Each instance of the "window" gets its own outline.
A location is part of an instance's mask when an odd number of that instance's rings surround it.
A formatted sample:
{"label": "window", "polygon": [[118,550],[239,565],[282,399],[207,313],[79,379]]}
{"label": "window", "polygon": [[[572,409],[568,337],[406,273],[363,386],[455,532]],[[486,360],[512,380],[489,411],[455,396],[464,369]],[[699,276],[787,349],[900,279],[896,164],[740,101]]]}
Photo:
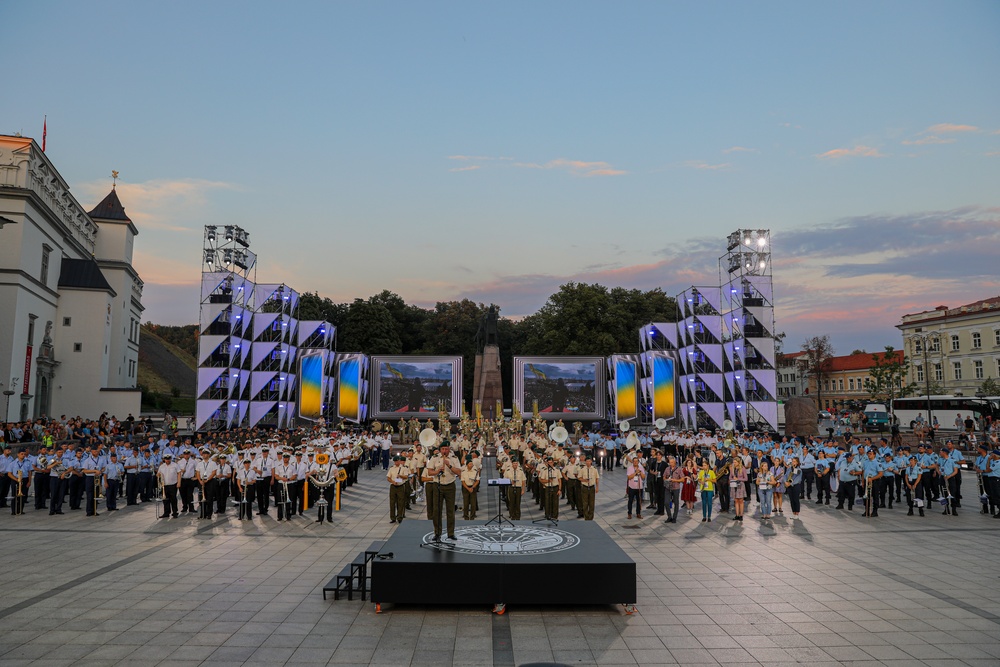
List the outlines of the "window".
{"label": "window", "polygon": [[975,379],[980,380],[984,379],[984,370],[983,361],[979,360],[976,360],[973,362],[974,366],[974,375]]}
{"label": "window", "polygon": [[921,353],[922,351],[922,342],[919,338],[914,341],[914,353]]}
{"label": "window", "polygon": [[960,349],[959,336],[954,334],[950,336],[951,344],[951,351],[959,351]]}
{"label": "window", "polygon": [[994,345],[996,346],[1000,346],[1000,329],[998,329],[994,331],[994,336],[995,340]]}
{"label": "window", "polygon": [[979,349],[982,347],[981,334],[978,332],[973,332],[971,336],[972,342],[972,349]]}
{"label": "window", "polygon": [[63,327],[67,327],[71,326],[72,322],[72,318],[70,317],[64,317],[62,323]]}
{"label": "window", "polygon": [[855,381],[853,377],[849,379],[849,389],[850,391],[854,391],[855,387]]}
{"label": "window", "polygon": [[48,280],[49,265],[50,259],[50,255],[52,248],[43,244],[40,274],[40,281],[47,286]]}
{"label": "window", "polygon": [[915,365],[915,376],[917,382],[924,382],[924,369],[923,365]]}
{"label": "window", "polygon": [[934,366],[934,380],[938,382],[942,382],[944,378],[942,364],[936,363]]}
{"label": "window", "polygon": [[74,343],[73,346],[73,351],[76,352],[82,352],[82,343]]}
{"label": "window", "polygon": [[843,379],[839,379],[838,383],[839,391],[844,391],[844,381]]}
{"label": "window", "polygon": [[954,380],[962,380],[962,367],[961,362],[957,361],[953,363],[953,372]]}
{"label": "window", "polygon": [[940,339],[938,338],[933,338],[930,350],[933,352],[940,352]]}

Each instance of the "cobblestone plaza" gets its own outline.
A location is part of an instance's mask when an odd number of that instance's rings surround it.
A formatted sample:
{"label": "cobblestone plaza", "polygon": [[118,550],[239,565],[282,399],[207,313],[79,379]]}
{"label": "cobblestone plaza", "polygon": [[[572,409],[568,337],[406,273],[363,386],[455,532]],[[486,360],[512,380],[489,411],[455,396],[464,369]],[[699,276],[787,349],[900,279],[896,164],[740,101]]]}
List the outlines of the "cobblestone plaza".
{"label": "cobblestone plaza", "polygon": [[[741,524],[724,513],[708,524],[683,512],[675,526],[648,512],[643,520],[626,520],[623,472],[619,469],[603,476],[595,519],[638,564],[638,613],[626,616],[621,607],[565,608],[509,608],[504,616],[492,615],[489,608],[386,607],[378,615],[370,602],[322,599],[321,587],[370,542],[390,535],[386,483],[380,471],[362,471],[331,526],[314,524],[314,515],[279,524],[271,516],[240,523],[232,512],[208,522],[190,518],[157,521],[153,506],[141,505],[89,518],[76,511],[53,517],[29,509],[23,516],[0,515],[3,560],[0,661],[4,665],[240,665],[244,664],[519,665],[530,663],[622,665],[699,664],[1000,665],[999,522],[983,516],[969,502],[956,518],[932,509],[926,517],[906,517],[905,509],[885,510],[875,519],[806,502],[800,521],[781,515],[766,527],[750,516]],[[495,499],[483,488],[487,513],[495,508]],[[525,500],[524,520],[536,518],[533,506]],[[406,520],[423,517],[424,505],[417,505]]]}

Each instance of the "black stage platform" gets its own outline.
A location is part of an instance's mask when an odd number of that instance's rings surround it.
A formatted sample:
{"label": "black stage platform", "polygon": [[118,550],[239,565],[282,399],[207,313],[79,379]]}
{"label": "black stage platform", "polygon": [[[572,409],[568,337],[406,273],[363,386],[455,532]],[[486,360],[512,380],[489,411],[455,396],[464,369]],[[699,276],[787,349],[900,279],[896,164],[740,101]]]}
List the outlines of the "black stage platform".
{"label": "black stage platform", "polygon": [[[551,527],[521,521],[501,526],[465,521],[457,522],[456,540],[432,544],[433,525],[430,521],[406,519],[394,532],[371,565],[371,597],[375,603],[564,605],[569,604],[634,604],[636,600],[636,565],[602,528],[592,522],[572,521]],[[380,559],[391,552],[392,559]]]}

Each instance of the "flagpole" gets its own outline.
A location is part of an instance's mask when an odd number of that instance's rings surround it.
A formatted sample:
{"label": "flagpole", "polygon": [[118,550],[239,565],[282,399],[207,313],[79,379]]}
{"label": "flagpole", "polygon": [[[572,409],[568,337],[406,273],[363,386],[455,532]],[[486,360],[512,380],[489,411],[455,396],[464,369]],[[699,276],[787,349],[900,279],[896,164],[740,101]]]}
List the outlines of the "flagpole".
{"label": "flagpole", "polygon": [[44,116],[43,125],[42,150],[43,151],[44,153],[46,149],[47,127],[47,115]]}

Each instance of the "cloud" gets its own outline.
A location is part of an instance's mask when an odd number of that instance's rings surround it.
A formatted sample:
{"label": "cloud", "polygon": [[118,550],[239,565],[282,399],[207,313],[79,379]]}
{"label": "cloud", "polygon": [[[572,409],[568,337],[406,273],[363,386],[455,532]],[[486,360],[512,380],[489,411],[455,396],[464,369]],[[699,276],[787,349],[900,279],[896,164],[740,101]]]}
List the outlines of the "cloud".
{"label": "cloud", "polygon": [[995,157],[1000,156],[1000,151],[992,151],[984,154],[985,156],[990,157]]}
{"label": "cloud", "polygon": [[[238,186],[231,183],[194,179],[156,179],[140,183],[118,182],[117,191],[128,215],[140,230],[149,229],[186,233],[201,233],[200,226],[192,226],[192,218],[186,213],[205,207],[211,192],[223,190],[239,190]],[[107,194],[109,188],[106,181],[81,183],[76,189],[84,194],[83,200],[92,200],[95,204]]]}
{"label": "cloud", "polygon": [[627,174],[627,171],[613,168],[609,163],[602,161],[586,161],[558,158],[545,163],[523,162],[516,162],[512,165],[519,168],[549,170],[554,169],[568,171],[571,175],[582,177],[615,176]]}
{"label": "cloud", "polygon": [[480,165],[467,165],[469,166],[460,167],[449,169],[450,172],[463,172],[477,170],[483,167]]}
{"label": "cloud", "polygon": [[783,122],[778,124],[780,125],[778,126],[782,127],[794,129],[802,129],[802,126],[797,124],[793,124],[789,122]]}
{"label": "cloud", "polygon": [[[1000,208],[970,206],[953,209],[902,214],[859,216],[772,233],[775,305],[778,330],[789,333],[787,349],[796,349],[808,336],[829,332],[842,352],[858,347],[878,349],[887,344],[900,345],[898,332],[894,328],[903,314],[930,309],[940,304],[959,305],[1000,293],[1000,278],[995,269],[995,257],[1000,256]],[[501,304],[505,316],[521,316],[534,313],[559,286],[572,281],[642,289],[660,288],[672,296],[691,285],[716,285],[719,275],[719,257],[725,253],[725,238],[705,237],[666,247],[654,253],[654,260],[632,264],[598,264],[567,274],[501,275],[466,288],[459,297]]]}
{"label": "cloud", "polygon": [[919,145],[942,144],[948,144],[955,143],[955,139],[951,138],[942,138],[935,135],[928,135],[918,139],[912,140],[903,140],[901,144],[908,145]]}
{"label": "cloud", "polygon": [[870,157],[875,158],[886,157],[875,148],[862,145],[857,145],[852,148],[843,148],[833,149],[819,155],[815,156],[820,159],[837,159],[851,157]]}
{"label": "cloud", "polygon": [[514,158],[503,156],[496,157],[490,156],[481,156],[459,155],[451,155],[446,157],[450,160],[469,161],[510,161]]}
{"label": "cloud", "polygon": [[921,134],[939,134],[954,133],[979,132],[981,128],[974,126],[961,124],[942,123],[933,125],[922,131]]}
{"label": "cloud", "polygon": [[684,166],[699,170],[726,170],[732,167],[732,163],[724,163],[712,164],[704,161],[696,160],[683,162]]}
{"label": "cloud", "polygon": [[757,149],[740,146],[733,146],[722,151],[725,154],[735,153],[742,152],[750,152],[754,153],[759,152]]}

